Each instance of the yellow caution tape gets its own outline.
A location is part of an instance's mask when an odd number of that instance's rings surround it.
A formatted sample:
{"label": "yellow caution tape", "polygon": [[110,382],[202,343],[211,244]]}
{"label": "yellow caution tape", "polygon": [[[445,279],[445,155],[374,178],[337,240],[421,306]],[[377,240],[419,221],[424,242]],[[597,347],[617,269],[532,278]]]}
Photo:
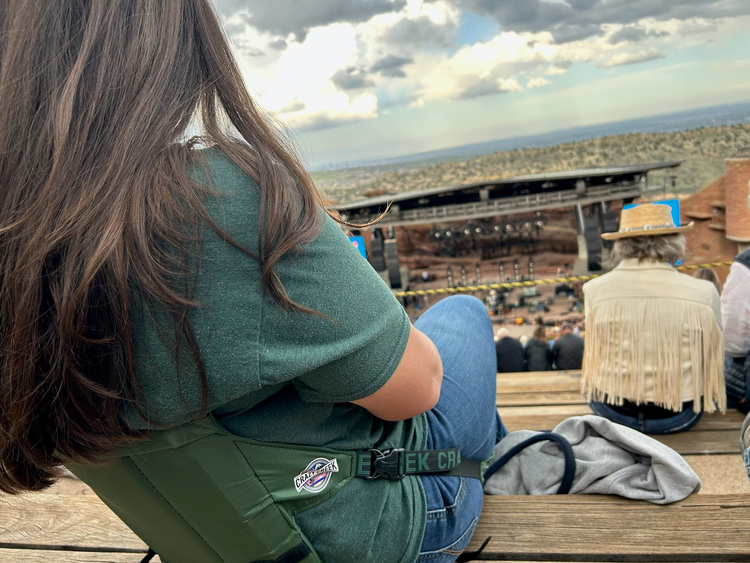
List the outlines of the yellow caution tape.
{"label": "yellow caution tape", "polygon": [[[579,281],[587,281],[598,277],[603,274],[561,277],[526,281],[460,286],[455,287],[395,292],[395,297],[422,296],[448,294],[467,293],[481,291],[488,291],[492,289],[527,287],[531,287],[550,284],[556,284]],[[676,269],[682,271],[688,271],[703,268],[712,268],[726,266],[730,266],[732,262],[719,262],[691,265],[677,266]]]}

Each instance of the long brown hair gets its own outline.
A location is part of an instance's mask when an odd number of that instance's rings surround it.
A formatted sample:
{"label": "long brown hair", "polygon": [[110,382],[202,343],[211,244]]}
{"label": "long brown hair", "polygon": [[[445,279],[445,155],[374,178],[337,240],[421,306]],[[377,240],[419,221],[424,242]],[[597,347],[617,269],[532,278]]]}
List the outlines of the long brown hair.
{"label": "long brown hair", "polygon": [[209,0],[0,0],[0,490],[11,493],[41,489],[51,484],[60,461],[95,461],[121,442],[139,438],[122,423],[124,405],[139,405],[142,393],[133,366],[132,306],[135,286],[143,299],[166,309],[174,320],[176,350],[186,341],[202,383],[206,409],[206,380],[199,351],[188,321],[188,312],[198,305],[190,298],[197,273],[186,266],[190,245],[199,243],[202,221],[218,231],[202,205],[204,188],[195,184],[186,171],[195,158],[188,144],[177,143],[193,118],[199,120],[207,144],[217,145],[261,186],[261,225],[258,244],[262,286],[281,307],[311,312],[288,299],[273,266],[287,251],[313,238],[320,228],[319,198],[307,174],[250,98]]}

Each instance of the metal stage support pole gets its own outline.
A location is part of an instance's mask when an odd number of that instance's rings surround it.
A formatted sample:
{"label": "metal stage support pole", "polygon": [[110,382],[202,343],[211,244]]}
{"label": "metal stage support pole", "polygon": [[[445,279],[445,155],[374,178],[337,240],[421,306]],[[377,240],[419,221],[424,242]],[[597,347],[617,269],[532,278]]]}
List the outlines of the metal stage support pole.
{"label": "metal stage support pole", "polygon": [[[601,233],[606,232],[606,227],[605,223],[609,212],[607,204],[603,201],[599,203],[599,225]],[[611,247],[613,245],[605,244],[602,240],[601,259],[601,264],[603,269],[608,269],[607,264],[609,264]]]}
{"label": "metal stage support pole", "polygon": [[575,204],[574,209],[577,235],[578,249],[578,255],[575,261],[573,269],[575,275],[584,275],[588,274],[588,252],[585,233],[585,221],[582,206],[579,204]]}

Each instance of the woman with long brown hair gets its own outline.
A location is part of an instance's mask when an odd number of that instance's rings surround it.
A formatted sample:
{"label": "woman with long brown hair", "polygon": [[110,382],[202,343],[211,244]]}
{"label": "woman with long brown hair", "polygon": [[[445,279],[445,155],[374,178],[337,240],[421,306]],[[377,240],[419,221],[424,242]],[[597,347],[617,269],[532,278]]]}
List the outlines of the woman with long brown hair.
{"label": "woman with long brown hair", "polygon": [[552,369],[552,356],[550,346],[546,336],[545,326],[537,325],[525,348],[525,356],[528,371],[546,371]]}
{"label": "woman with long brown hair", "polygon": [[[468,298],[446,299],[414,327],[382,281],[350,245],[332,213],[327,215],[309,176],[250,98],[209,0],[0,0],[0,431],[0,490],[12,494],[49,487],[62,463],[80,467],[106,467],[116,452],[133,444],[144,451],[169,429],[209,417],[231,434],[255,440],[348,452],[378,452],[460,447],[463,458],[485,459],[504,430],[494,410],[494,360],[490,322],[479,302]],[[317,556],[326,561],[374,561],[451,560],[467,544],[481,504],[480,480],[441,475],[411,475],[393,481],[349,479],[326,491],[325,502],[294,511],[295,522]],[[331,461],[324,470],[315,463],[298,469],[297,493],[315,496],[341,467]],[[478,498],[460,521],[442,520],[440,530],[430,528],[431,515],[464,498]],[[96,491],[114,508],[118,482]],[[460,313],[472,326],[449,326],[443,319]],[[451,397],[450,386],[477,389],[460,400]],[[199,126],[201,138],[182,140],[191,122]],[[449,424],[458,415],[472,419],[461,432]],[[468,364],[453,348],[473,359]]]}

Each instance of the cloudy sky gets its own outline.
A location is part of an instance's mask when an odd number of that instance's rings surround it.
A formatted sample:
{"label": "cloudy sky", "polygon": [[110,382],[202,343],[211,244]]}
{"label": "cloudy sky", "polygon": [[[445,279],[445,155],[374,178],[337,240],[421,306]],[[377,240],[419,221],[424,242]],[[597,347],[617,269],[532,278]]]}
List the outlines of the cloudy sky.
{"label": "cloudy sky", "polygon": [[250,89],[260,103],[288,127],[308,166],[317,167],[337,162],[386,157],[498,139],[750,99],[750,0],[214,0],[237,54]]}

